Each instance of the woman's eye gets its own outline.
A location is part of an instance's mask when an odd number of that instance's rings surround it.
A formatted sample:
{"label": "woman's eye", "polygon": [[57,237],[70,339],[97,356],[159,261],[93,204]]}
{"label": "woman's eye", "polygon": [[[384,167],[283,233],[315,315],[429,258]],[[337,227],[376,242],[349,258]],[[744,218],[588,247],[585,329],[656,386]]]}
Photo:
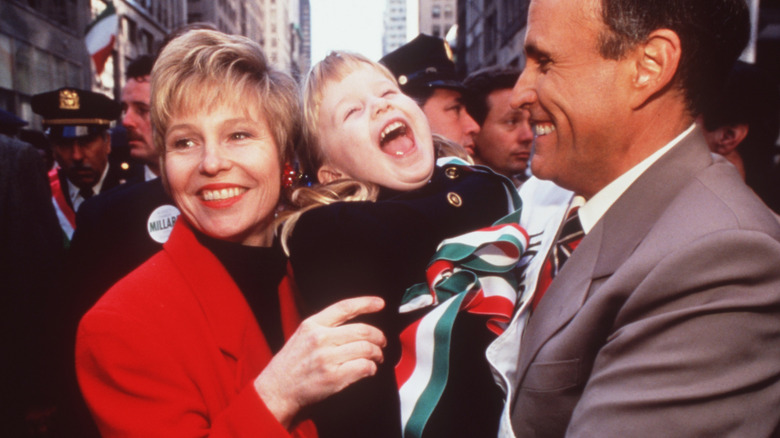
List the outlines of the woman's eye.
{"label": "woman's eye", "polygon": [[176,149],[187,149],[192,147],[196,144],[195,143],[192,139],[186,138],[182,138],[184,139],[179,139],[174,141],[173,144],[173,148]]}
{"label": "woman's eye", "polygon": [[388,97],[396,94],[397,92],[397,91],[392,89],[388,89],[382,93],[382,97]]}
{"label": "woman's eye", "polygon": [[231,134],[231,136],[230,136],[232,140],[243,140],[247,139],[251,137],[251,134],[250,134],[246,132],[238,132]]}

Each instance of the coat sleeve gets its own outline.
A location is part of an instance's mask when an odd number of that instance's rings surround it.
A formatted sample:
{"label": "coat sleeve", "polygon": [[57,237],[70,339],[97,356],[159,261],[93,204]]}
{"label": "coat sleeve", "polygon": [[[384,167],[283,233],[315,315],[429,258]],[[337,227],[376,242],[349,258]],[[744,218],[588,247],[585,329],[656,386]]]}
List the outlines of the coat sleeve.
{"label": "coat sleeve", "polygon": [[644,277],[617,314],[614,327],[596,357],[593,370],[573,414],[566,437],[631,437],[656,436],[694,437],[706,436],[753,437],[770,436],[778,423],[780,398],[780,243],[763,233],[730,230],[708,235],[665,257]]}
{"label": "coat sleeve", "polygon": [[[82,321],[78,332],[76,350],[76,365],[79,382],[83,394],[103,436],[108,437],[200,437],[287,437],[291,435],[275,418],[266,407],[250,383],[220,412],[210,412],[203,401],[203,390],[182,365],[181,361],[140,320],[130,318],[119,312],[93,309]],[[303,423],[294,431],[293,436],[316,436],[311,423]]]}

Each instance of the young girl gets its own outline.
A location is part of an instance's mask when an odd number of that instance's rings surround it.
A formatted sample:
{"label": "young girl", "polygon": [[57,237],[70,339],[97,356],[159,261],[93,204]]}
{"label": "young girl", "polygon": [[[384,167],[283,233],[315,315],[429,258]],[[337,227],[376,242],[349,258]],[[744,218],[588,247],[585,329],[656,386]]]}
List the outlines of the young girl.
{"label": "young girl", "polygon": [[[488,226],[516,208],[511,191],[503,178],[486,169],[450,164],[441,167],[435,166],[433,139],[425,115],[415,102],[401,92],[392,74],[382,66],[356,54],[334,52],[312,68],[304,84],[304,141],[297,152],[304,171],[316,176],[319,185],[294,192],[293,201],[301,209],[284,222],[281,235],[286,242],[297,284],[309,311],[316,311],[343,298],[370,294],[382,297],[386,302],[385,310],[365,320],[383,331],[389,343],[376,376],[362,381],[316,407],[313,414],[320,436],[401,436],[399,404],[393,370],[400,354],[398,333],[420,315],[406,316],[397,313],[402,297],[408,286],[425,281],[425,269],[437,246],[443,239]],[[501,397],[483,359],[474,358],[472,366],[482,367],[476,372],[488,379],[481,389],[500,412]],[[477,336],[486,331],[483,324],[473,330]]]}

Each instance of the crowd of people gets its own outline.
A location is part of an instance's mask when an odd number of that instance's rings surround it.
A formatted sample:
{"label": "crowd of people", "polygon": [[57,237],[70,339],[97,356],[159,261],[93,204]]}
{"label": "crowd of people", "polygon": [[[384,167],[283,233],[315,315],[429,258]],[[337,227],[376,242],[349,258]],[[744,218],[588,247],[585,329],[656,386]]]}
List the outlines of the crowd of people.
{"label": "crowd of people", "polygon": [[[197,23],[174,32],[155,56],[142,56],[130,64],[119,102],[94,92],[67,86],[32,97],[32,108],[42,118],[47,146],[37,149],[17,133],[28,123],[7,112],[0,113],[0,216],[3,329],[3,427],[11,436],[548,437],[704,436],[767,437],[780,435],[780,184],[776,143],[780,134],[780,91],[777,79],[737,59],[749,39],[749,13],[743,0],[531,0],[524,45],[525,67],[493,66],[459,77],[445,41],[423,34],[378,61],[336,50],[313,66],[301,83],[270,65],[258,43]],[[293,186],[286,184],[289,168],[298,169]]]}

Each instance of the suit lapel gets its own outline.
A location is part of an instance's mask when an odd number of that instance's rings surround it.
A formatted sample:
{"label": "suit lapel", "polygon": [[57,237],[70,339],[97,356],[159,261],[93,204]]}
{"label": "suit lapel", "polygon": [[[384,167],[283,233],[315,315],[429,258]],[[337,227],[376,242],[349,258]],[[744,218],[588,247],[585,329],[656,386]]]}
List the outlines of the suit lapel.
{"label": "suit lapel", "polygon": [[712,164],[712,158],[706,144],[697,128],[643,173],[619,198],[585,237],[559,274],[549,287],[525,330],[518,366],[518,376],[521,382],[529,366],[545,343],[571,321],[588,298],[593,281],[611,275],[631,254],[641,242],[670,202],[698,171]]}

